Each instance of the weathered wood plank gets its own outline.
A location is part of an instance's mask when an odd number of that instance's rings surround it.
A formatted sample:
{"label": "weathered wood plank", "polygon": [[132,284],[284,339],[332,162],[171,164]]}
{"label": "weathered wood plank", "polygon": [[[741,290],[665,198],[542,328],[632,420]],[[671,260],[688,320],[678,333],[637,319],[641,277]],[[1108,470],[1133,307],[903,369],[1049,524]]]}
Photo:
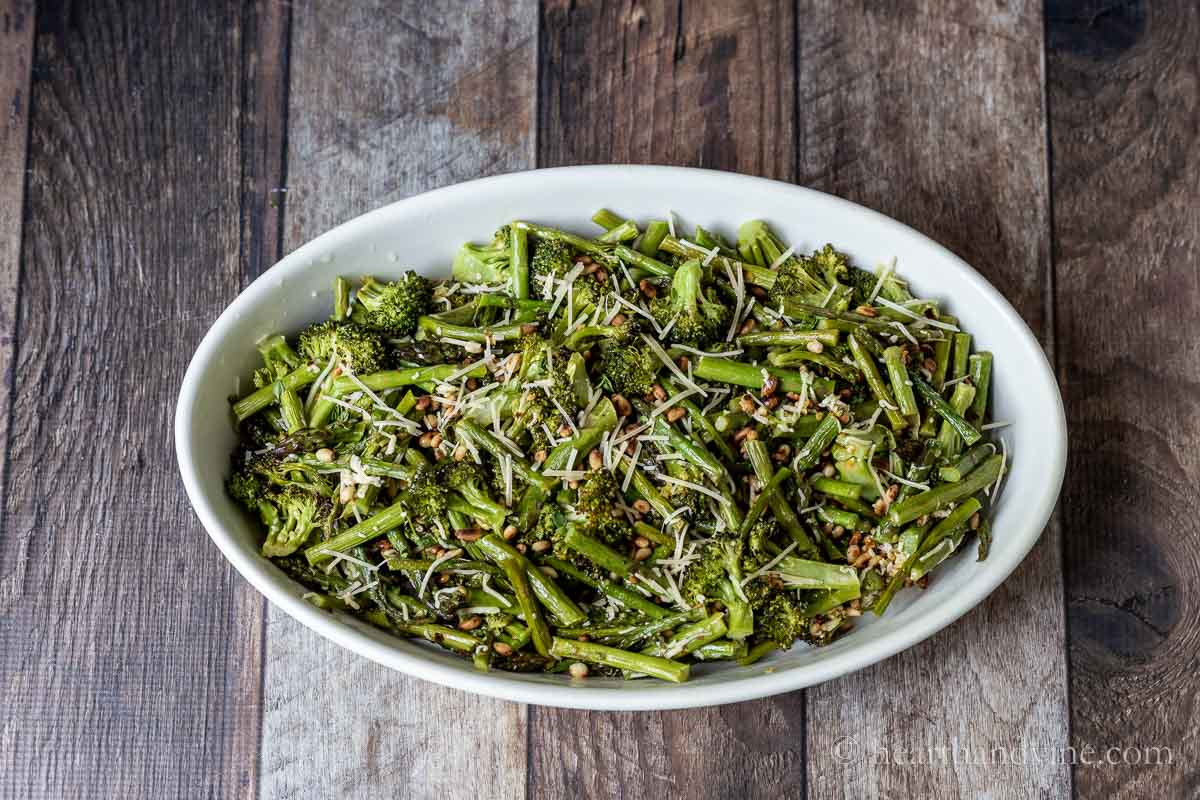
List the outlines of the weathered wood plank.
{"label": "weathered wood plank", "polygon": [[190,354],[209,323],[237,292],[239,280],[241,9],[237,3],[48,4],[38,14],[19,325],[0,556],[0,706],[0,795],[18,797],[244,796],[255,752],[232,744],[238,731],[255,726],[259,707],[238,696],[241,669],[257,670],[257,637],[243,637],[236,621],[235,576],[202,534],[178,487],[171,436],[174,399]]}
{"label": "weathered wood plank", "polygon": [[[347,7],[300,1],[293,6],[285,241],[289,250],[334,225],[387,202],[444,184],[532,166],[536,9],[530,4],[456,2],[437,4],[379,1]],[[261,791],[262,797],[516,797],[524,795],[526,764],[525,710],[521,706],[475,697],[408,678],[346,652],[271,609],[268,625]]]}
{"label": "weathered wood plank", "polygon": [[[553,3],[544,8],[540,45],[539,166],[589,162],[655,162],[710,167],[790,179],[794,170],[792,10],[788,3]],[[585,712],[530,708],[530,797],[799,797],[804,789],[804,695],[797,693],[762,701],[709,709],[638,714]]]}
{"label": "weathered wood plank", "polygon": [[[286,145],[287,59],[290,42],[290,4],[274,0],[258,0],[243,7],[241,41],[242,70],[240,119],[241,183],[240,275],[242,288],[281,257]],[[245,711],[243,723],[233,729],[225,739],[225,764],[236,765],[239,796],[253,798],[258,795],[263,708],[263,664],[265,655],[266,601],[247,581],[236,581],[233,586],[232,635],[239,636],[246,659],[231,674],[230,691]]]}
{"label": "weathered wood plank", "polygon": [[[24,192],[26,180],[26,160],[28,136],[30,83],[35,25],[33,0],[3,0],[0,4],[0,114],[4,114],[0,121],[0,444],[0,476],[6,471],[9,416],[13,378],[11,371],[16,332]],[[0,572],[0,608],[9,592],[15,592],[4,572]]]}
{"label": "weathered wood plank", "polygon": [[1062,508],[1067,539],[1066,569],[1073,747],[1092,749],[1091,759],[1115,757],[1117,764],[1076,768],[1078,797],[1192,797],[1197,791],[1200,643],[1200,560],[1195,549],[1200,471],[1197,390],[1200,373],[1193,351],[1200,332],[1200,180],[1200,95],[1200,11],[1194,3],[1112,4],[1056,3],[1047,20],[1048,78],[1052,149],[1060,370],[1071,427],[1071,453]]}
{"label": "weathered wood plank", "polygon": [[[981,271],[1009,298],[1051,352],[1049,217],[1042,73],[1042,24],[1040,3],[919,2],[859,5],[825,1],[801,3],[797,17],[800,182],[861,202],[910,224],[950,247]],[[1063,797],[1070,793],[1069,769],[1046,752],[1068,743],[1060,536],[1053,523],[1020,569],[986,603],[945,632],[883,664],[808,691],[810,797]],[[1044,754],[1007,767],[986,762],[993,747],[1037,749]],[[895,763],[882,750],[899,744],[919,752],[941,747],[917,763]]]}

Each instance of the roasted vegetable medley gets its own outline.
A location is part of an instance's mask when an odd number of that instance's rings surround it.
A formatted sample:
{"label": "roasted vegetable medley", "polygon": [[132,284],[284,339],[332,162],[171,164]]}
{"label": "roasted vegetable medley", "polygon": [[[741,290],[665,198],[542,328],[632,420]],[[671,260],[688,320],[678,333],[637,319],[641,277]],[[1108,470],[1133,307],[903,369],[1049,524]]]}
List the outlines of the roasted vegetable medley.
{"label": "roasted vegetable medley", "polygon": [[291,336],[272,335],[257,343],[263,365],[253,374],[254,389],[231,404],[240,436],[227,491],[262,524],[262,554],[309,590],[305,597],[321,608],[351,613],[400,636],[424,639],[491,669],[686,680],[693,663],[726,660],[747,664],[798,641],[821,645],[846,632],[863,613],[882,614],[899,589],[927,584],[938,565],[972,539],[985,559],[991,536],[988,516],[1010,457],[1002,441],[990,441],[988,390],[993,365],[938,299],[916,298],[891,264],[864,271],[830,244],[806,255],[789,246],[762,220],[741,224],[735,240],[698,226],[689,240],[672,217],[641,225],[605,210],[592,217],[600,231],[582,235],[521,220],[503,226],[488,243],[461,245],[443,281],[406,273],[394,279],[335,280],[331,316]]}

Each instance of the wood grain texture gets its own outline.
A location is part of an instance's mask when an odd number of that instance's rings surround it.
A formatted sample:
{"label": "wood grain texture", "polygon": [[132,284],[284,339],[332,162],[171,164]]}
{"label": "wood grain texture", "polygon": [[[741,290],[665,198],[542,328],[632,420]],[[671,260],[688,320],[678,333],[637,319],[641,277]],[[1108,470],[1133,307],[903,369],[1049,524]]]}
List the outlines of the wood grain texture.
{"label": "wood grain texture", "polygon": [[[790,180],[794,169],[791,4],[782,3],[556,3],[544,7],[540,43],[538,166],[594,162],[652,162],[718,168]],[[804,789],[804,695],[797,693],[720,708],[662,712],[614,713],[530,708],[529,797],[801,797]]]}
{"label": "wood grain texture", "polygon": [[587,163],[657,163],[713,168],[790,180],[794,170],[793,118],[794,100],[791,3],[762,0],[671,2],[550,0],[544,4],[539,48],[538,165],[542,167]]}
{"label": "wood grain texture", "polygon": [[1200,326],[1200,11],[1193,2],[1108,4],[1075,2],[1051,4],[1047,18],[1049,107],[1051,116],[1060,370],[1071,427],[1071,452],[1062,507],[1065,534],[1073,746],[1103,759],[1118,747],[1117,765],[1076,767],[1075,779],[1079,797],[1195,797],[1200,791],[1200,746],[1196,734],[1200,710],[1200,559],[1195,548],[1200,501],[1195,488],[1200,477],[1200,368],[1196,357]]}
{"label": "wood grain texture", "polygon": [[243,161],[242,181],[243,279],[248,284],[281,257],[283,216],[286,197],[286,148],[288,85],[288,60],[290,47],[291,3],[283,0],[261,0],[246,5],[243,12],[242,56],[243,86],[241,129]]}
{"label": "wood grain texture", "polygon": [[[863,203],[903,221],[948,246],[983,273],[1005,294],[1053,355],[1046,140],[1043,97],[1041,8],[1039,2],[921,2],[854,4],[828,1],[801,3],[797,14],[799,182]],[[1070,770],[1051,755],[1026,758],[1024,764],[989,764],[981,757],[955,759],[951,748],[975,754],[1001,747],[1016,752],[1061,750],[1067,743],[1067,697],[1059,530],[1053,523],[1019,570],[985,603],[946,631],[882,664],[808,691],[809,797],[1064,797],[1070,793]],[[917,764],[889,763],[881,748],[899,743],[915,750],[945,748]]]}
{"label": "wood grain texture", "polygon": [[[33,0],[0,0],[0,139],[0,477],[6,473],[9,412],[14,375],[11,371],[17,324],[21,243],[29,115],[29,93],[35,25]],[[0,608],[4,605],[6,596],[17,591],[5,572],[0,571]]]}
{"label": "wood grain texture", "polygon": [[[293,4],[285,241],[289,250],[338,223],[391,201],[441,185],[532,166],[536,9],[530,4],[454,2],[437,4],[379,1],[347,7],[303,1]],[[386,669],[327,642],[272,608],[268,622],[261,797],[520,797],[526,786],[526,723],[524,707],[441,688]]]}
{"label": "wood grain texture", "polygon": [[233,586],[240,582],[197,525],[178,482],[171,436],[174,399],[189,356],[210,322],[235,295],[239,284],[241,9],[234,3],[110,3],[46,4],[38,11],[19,322],[0,553],[0,707],[0,796],[38,798],[237,796],[252,786],[253,755],[230,747],[239,730],[256,725],[257,707],[237,696],[240,669],[257,670],[257,639],[240,636]]}

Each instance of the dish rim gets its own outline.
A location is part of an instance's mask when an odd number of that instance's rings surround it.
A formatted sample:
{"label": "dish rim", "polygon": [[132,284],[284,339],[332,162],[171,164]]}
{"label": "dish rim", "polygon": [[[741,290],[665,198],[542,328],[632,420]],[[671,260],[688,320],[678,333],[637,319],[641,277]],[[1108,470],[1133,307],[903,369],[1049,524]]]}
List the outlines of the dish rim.
{"label": "dish rim", "polygon": [[[1061,394],[1048,360],[1034,334],[1004,296],[981,274],[947,248],[905,224],[872,209],[817,190],[770,179],[704,169],[650,165],[589,165],[520,171],[453,184],[396,201],[342,223],[287,254],[237,295],[205,333],[186,370],[177,402],[174,429],[177,460],[189,501],[209,536],[236,570],[260,593],[294,619],[338,645],[398,671],[439,684],[505,700],[540,705],[593,710],[654,710],[710,706],[756,699],[819,684],[882,661],[925,640],[982,603],[1018,567],[1042,535],[1060,494],[1067,457],[1067,428]],[[1052,441],[1046,442],[1046,452],[1039,454],[1049,480],[1030,510],[1025,510],[1019,545],[1000,563],[991,562],[967,588],[905,627],[868,639],[836,656],[809,664],[714,684],[667,684],[630,691],[589,691],[565,683],[558,685],[517,680],[502,671],[469,673],[390,642],[377,641],[362,630],[308,603],[286,587],[293,583],[266,559],[241,549],[236,536],[220,523],[216,510],[202,488],[189,435],[195,415],[200,375],[217,355],[230,327],[260,296],[278,291],[278,281],[306,269],[315,255],[333,248],[400,210],[407,214],[461,192],[501,192],[506,185],[573,172],[583,181],[619,175],[634,182],[667,180],[684,175],[724,183],[752,183],[809,195],[840,210],[869,220],[874,229],[912,238],[939,255],[990,301],[991,309],[1040,356],[1021,376],[1026,382],[1035,378],[1049,385],[1055,401]]]}

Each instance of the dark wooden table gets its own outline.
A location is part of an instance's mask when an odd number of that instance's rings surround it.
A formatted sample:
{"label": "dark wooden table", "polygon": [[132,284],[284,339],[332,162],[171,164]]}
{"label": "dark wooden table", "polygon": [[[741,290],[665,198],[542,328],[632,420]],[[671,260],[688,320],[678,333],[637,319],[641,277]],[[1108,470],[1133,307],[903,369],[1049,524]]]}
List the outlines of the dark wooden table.
{"label": "dark wooden table", "polygon": [[[0,0],[0,422],[3,506],[0,540],[0,797],[846,797],[1195,797],[1200,790],[1200,540],[1200,13],[1193,2],[1025,2],[1018,0],[867,2],[443,2],[44,2]],[[946,244],[987,275],[1024,315],[1056,365],[1070,418],[1072,448],[1064,494],[1049,529],[1019,571],[981,607],[931,640],[871,669],[803,692],[722,708],[645,714],[568,712],[482,700],[406,678],[336,648],[269,607],[225,562],[192,516],[175,470],[171,426],[176,389],[197,340],[237,291],[291,248],[362,211],[438,186],[508,170],[592,162],[680,163],[769,176],[833,192],[898,218]]]}

